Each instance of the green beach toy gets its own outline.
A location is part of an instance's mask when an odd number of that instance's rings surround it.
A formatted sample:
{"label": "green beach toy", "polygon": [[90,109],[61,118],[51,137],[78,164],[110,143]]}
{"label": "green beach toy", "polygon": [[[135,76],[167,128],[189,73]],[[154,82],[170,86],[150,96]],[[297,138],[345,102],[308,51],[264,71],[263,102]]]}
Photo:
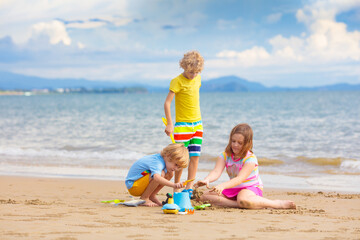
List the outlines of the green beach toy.
{"label": "green beach toy", "polygon": [[194,206],[194,209],[197,210],[205,210],[206,207],[210,207],[212,205],[210,204],[201,204],[203,205]]}
{"label": "green beach toy", "polygon": [[100,202],[103,203],[116,203],[114,204],[118,203],[125,202],[125,200],[122,200],[117,199],[113,200],[104,200]]}

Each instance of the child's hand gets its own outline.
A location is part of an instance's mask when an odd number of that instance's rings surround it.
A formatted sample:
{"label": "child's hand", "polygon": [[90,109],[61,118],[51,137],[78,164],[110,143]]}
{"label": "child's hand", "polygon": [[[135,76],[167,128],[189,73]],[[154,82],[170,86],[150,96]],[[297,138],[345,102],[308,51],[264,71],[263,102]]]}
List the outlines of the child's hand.
{"label": "child's hand", "polygon": [[218,194],[219,196],[223,193],[221,192],[225,189],[220,185],[222,184],[218,185],[214,187],[210,190],[210,192],[214,192]]}
{"label": "child's hand", "polygon": [[172,187],[176,189],[183,188],[184,187],[182,183],[180,182],[178,183],[174,183],[174,187]]}
{"label": "child's hand", "polygon": [[209,190],[210,187],[209,184],[209,180],[201,180],[203,181],[199,181],[194,184],[194,187],[197,188],[202,186],[206,186]]}
{"label": "child's hand", "polygon": [[173,132],[173,128],[172,124],[168,124],[167,126],[166,124],[165,132],[169,137]]}

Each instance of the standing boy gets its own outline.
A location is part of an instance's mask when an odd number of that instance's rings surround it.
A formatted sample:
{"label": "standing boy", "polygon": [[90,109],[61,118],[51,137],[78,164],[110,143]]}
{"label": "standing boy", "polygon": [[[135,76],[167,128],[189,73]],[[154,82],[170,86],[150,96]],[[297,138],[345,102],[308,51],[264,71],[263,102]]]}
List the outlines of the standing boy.
{"label": "standing boy", "polygon": [[[204,60],[198,51],[191,51],[186,53],[180,62],[180,66],[185,71],[171,81],[168,94],[164,104],[165,115],[167,120],[167,125],[164,132],[168,135],[174,133],[174,138],[177,143],[182,143],[189,149],[190,161],[188,169],[188,180],[195,179],[198,166],[199,158],[201,151],[202,138],[203,134],[203,129],[201,117],[199,95],[199,91],[201,84],[201,76],[198,74],[203,70]],[[175,95],[175,108],[176,122],[173,126],[171,115],[171,103],[174,97]],[[182,171],[182,169],[175,172],[175,181],[176,183],[180,182]],[[188,191],[191,197],[193,182],[190,182],[184,191]]]}

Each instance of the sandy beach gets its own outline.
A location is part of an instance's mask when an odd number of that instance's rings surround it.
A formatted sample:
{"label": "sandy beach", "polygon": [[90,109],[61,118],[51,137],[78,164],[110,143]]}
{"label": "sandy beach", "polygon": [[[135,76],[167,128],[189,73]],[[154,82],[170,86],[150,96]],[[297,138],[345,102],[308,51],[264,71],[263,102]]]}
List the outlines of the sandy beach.
{"label": "sandy beach", "polygon": [[[292,199],[297,205],[297,210],[275,210],[271,209],[255,210],[212,208],[197,211],[192,215],[180,215],[164,214],[160,208],[116,206],[108,203],[101,203],[102,200],[121,199],[126,200],[130,199],[123,182],[115,181],[49,178],[35,178],[0,176],[0,239],[7,239],[265,239],[360,239],[360,194],[349,194],[329,192],[313,192],[269,189],[265,189],[264,196],[273,199]],[[169,188],[164,188],[159,196],[159,200],[165,200],[165,193],[173,191]]]}

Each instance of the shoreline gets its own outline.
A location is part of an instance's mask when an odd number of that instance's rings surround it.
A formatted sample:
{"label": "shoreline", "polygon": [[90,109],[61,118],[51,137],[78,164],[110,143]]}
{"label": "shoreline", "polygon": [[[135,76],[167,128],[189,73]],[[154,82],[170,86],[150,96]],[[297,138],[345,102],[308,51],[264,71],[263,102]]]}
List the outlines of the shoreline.
{"label": "shoreline", "polygon": [[[315,177],[316,178],[296,176],[275,174],[262,173],[261,178],[264,184],[264,189],[286,190],[307,191],[337,192],[345,194],[360,194],[360,190],[355,187],[360,185],[360,175],[334,175]],[[128,168],[109,169],[103,168],[75,168],[75,170],[72,168],[67,169],[66,167],[60,168],[61,172],[57,167],[56,169],[40,167],[37,169],[29,168],[32,170],[26,171],[26,167],[20,172],[5,172],[5,168],[0,168],[0,176],[35,178],[45,178],[83,180],[114,181],[124,181],[128,170]],[[196,179],[196,181],[204,178],[210,172],[206,170],[199,170]],[[333,185],[322,185],[319,183],[317,185],[313,184],[321,181],[322,178],[330,179],[332,184]],[[214,183],[212,185],[223,182],[228,181],[228,177],[225,173]],[[184,169],[181,181],[186,181],[187,171]],[[345,180],[354,183],[350,186],[346,185]]]}
{"label": "shoreline", "polygon": [[[82,179],[5,176],[0,176],[0,213],[0,235],[2,239],[97,239],[101,238],[108,239],[188,239],[192,238],[217,239],[261,239],[265,238],[276,239],[315,239],[334,238],[357,239],[360,233],[360,194],[345,194],[332,191],[314,191],[291,189],[265,189],[264,196],[271,199],[291,199],[297,204],[297,209],[291,210],[277,210],[273,209],[253,210],[222,208],[209,209],[197,211],[192,215],[181,215],[163,214],[160,207],[128,207],[101,203],[102,200],[121,199],[126,200],[130,199],[123,181]],[[165,200],[167,191],[172,193],[172,189],[164,187],[159,195],[159,201]],[[243,225],[240,230],[239,224]]]}

